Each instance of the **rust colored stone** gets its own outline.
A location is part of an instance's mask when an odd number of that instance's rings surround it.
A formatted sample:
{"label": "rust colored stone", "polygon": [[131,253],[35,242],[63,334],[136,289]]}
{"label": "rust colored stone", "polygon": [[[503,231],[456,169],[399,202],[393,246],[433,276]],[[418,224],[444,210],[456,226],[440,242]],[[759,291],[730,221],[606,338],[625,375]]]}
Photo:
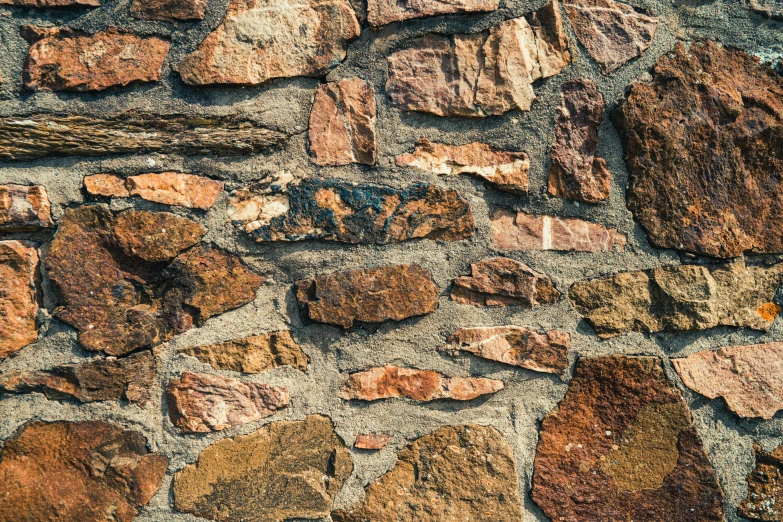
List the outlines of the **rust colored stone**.
{"label": "rust colored stone", "polygon": [[283,366],[290,366],[300,371],[306,371],[309,359],[292,337],[288,331],[279,331],[216,344],[183,348],[178,351],[194,357],[203,363],[208,364],[217,369],[249,373],[259,373]]}
{"label": "rust colored stone", "polygon": [[450,298],[460,303],[481,306],[528,306],[532,307],[556,302],[561,294],[554,286],[550,278],[533,270],[523,263],[505,257],[493,257],[471,264],[471,276],[461,276],[454,280]]}
{"label": "rust colored stone", "polygon": [[694,426],[689,411],[678,390],[666,380],[660,360],[652,357],[615,356],[580,359],[567,393],[557,408],[542,420],[534,466],[532,498],[551,520],[602,522],[613,520],[643,520],[647,522],[723,522],[723,493]]}
{"label": "rust colored stone", "polygon": [[373,27],[378,27],[392,23],[413,19],[446,14],[484,12],[494,11],[498,8],[499,0],[458,0],[450,2],[443,2],[436,0],[407,0],[400,2],[393,0],[368,0],[368,20]]}
{"label": "rust colored stone", "polygon": [[114,219],[113,228],[113,238],[115,243],[125,255],[138,258],[152,263],[172,261],[180,252],[199,243],[206,230],[203,226],[190,220],[168,213],[154,213],[146,211],[130,210],[120,214]]}
{"label": "rust colored stone", "polygon": [[0,308],[0,359],[10,356],[22,348],[38,340],[38,328],[36,320],[40,300],[38,283],[40,279],[39,266],[40,262],[36,244],[30,242],[12,240],[14,241],[0,241]]}
{"label": "rust colored stone", "polygon": [[392,441],[393,436],[381,433],[362,433],[357,435],[353,446],[358,449],[369,450],[382,450],[388,443]]}
{"label": "rust colored stone", "polygon": [[207,0],[133,0],[130,11],[132,16],[144,20],[155,20],[172,22],[183,21],[195,21],[204,19]]}
{"label": "rust colored stone", "polygon": [[158,203],[207,210],[212,207],[224,188],[223,182],[197,175],[173,172],[143,174],[131,176],[126,179],[116,175],[108,174],[101,174],[86,176],[84,182],[87,192],[93,195],[122,198],[134,196],[138,196],[146,200]]}
{"label": "rust colored stone", "polygon": [[754,469],[748,474],[746,479],[748,491],[747,497],[739,504],[737,512],[741,517],[768,522],[779,522],[783,517],[783,446],[779,446],[771,452],[765,452],[760,445],[754,442],[753,447],[756,463]]}
{"label": "rust colored stone", "polygon": [[54,521],[104,522],[109,519],[118,522],[130,522],[150,500],[160,487],[168,465],[168,457],[148,452],[145,437],[140,433],[99,421],[72,422],[57,421],[53,422],[30,422],[4,443],[0,457],[0,489],[3,493],[3,506],[0,519],[4,522]]}
{"label": "rust colored stone", "polygon": [[100,0],[0,0],[0,5],[9,5],[33,8],[45,8],[56,7],[77,6],[96,7],[100,6]]}
{"label": "rust colored stone", "polygon": [[0,185],[0,233],[5,232],[30,231],[53,226],[50,204],[45,187],[41,186]]}
{"label": "rust colored stone", "polygon": [[130,193],[126,185],[126,180],[119,175],[109,174],[96,174],[94,175],[89,175],[84,178],[84,186],[87,193],[97,196],[125,198],[130,197]]}

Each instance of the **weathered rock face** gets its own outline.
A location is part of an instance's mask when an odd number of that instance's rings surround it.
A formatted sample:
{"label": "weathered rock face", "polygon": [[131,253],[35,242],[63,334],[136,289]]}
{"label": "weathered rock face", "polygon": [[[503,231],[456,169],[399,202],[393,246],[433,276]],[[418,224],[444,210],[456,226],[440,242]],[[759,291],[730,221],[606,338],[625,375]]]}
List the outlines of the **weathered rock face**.
{"label": "weathered rock face", "polygon": [[317,89],[309,120],[310,157],[315,164],[337,166],[358,163],[369,165],[375,164],[377,147],[375,133],[376,107],[374,87],[368,82],[355,77],[336,82],[332,82],[321,85]]}
{"label": "weathered rock face", "polygon": [[477,117],[499,115],[514,109],[529,110],[535,96],[532,85],[534,81],[558,74],[570,61],[567,39],[563,31],[557,0],[528,16],[505,21],[483,33],[446,36],[430,34],[415,40],[406,48],[395,52],[388,57],[389,76],[386,88],[394,106],[404,110],[427,112],[441,116],[464,116]]}
{"label": "weathered rock face", "polygon": [[666,267],[645,271],[619,273],[607,278],[578,282],[573,285],[568,294],[570,302],[595,330],[599,337],[607,338],[629,332],[647,332],[700,330],[720,326],[737,326],[766,331],[781,310],[772,300],[783,279],[783,263],[769,268],[746,266],[739,262],[728,265],[686,265]]}
{"label": "weathered rock face", "polygon": [[12,240],[14,241],[0,241],[0,300],[0,358],[5,358],[37,340],[38,332],[36,318],[39,307],[39,294],[38,281],[40,280],[39,267],[40,262],[36,244],[30,242]]}
{"label": "weathered rock face", "polygon": [[212,207],[224,188],[224,183],[206,177],[191,174],[172,172],[142,174],[131,176],[125,179],[117,175],[109,174],[101,174],[86,176],[84,180],[85,189],[92,195],[121,198],[134,196],[138,196],[146,200],[159,203],[206,210]]}
{"label": "weathered rock face", "polygon": [[181,21],[195,21],[204,19],[207,0],[133,0],[131,7],[131,16],[144,20],[156,20],[172,22]]}
{"label": "weathered rock face", "polygon": [[413,168],[441,175],[452,175],[469,174],[479,177],[500,190],[516,194],[528,194],[528,173],[530,162],[527,154],[523,152],[502,151],[483,143],[475,142],[458,146],[447,145],[431,142],[424,137],[417,142],[414,152],[396,156],[396,166]]}
{"label": "weathered rock face", "polygon": [[495,428],[476,425],[445,426],[412,442],[398,453],[396,463],[392,470],[365,488],[365,499],[358,505],[350,509],[332,513],[333,522],[395,522],[400,521],[435,522],[465,520],[478,522],[521,521],[522,517],[515,460],[512,449]]}
{"label": "weathered rock face", "polygon": [[308,358],[301,348],[293,339],[288,331],[280,331],[217,344],[198,346],[180,349],[179,352],[195,357],[203,363],[208,364],[217,369],[234,371],[246,373],[261,373],[279,367],[287,365],[303,372],[307,370]]}
{"label": "weathered rock face", "polygon": [[673,364],[684,384],[695,391],[712,399],[720,396],[725,399],[729,409],[742,417],[758,417],[770,420],[778,410],[783,408],[783,343],[768,343],[758,345],[725,347],[715,351],[702,351],[685,358],[673,359]]}
{"label": "weathered rock face", "polygon": [[471,264],[471,276],[461,276],[454,280],[450,298],[460,303],[481,306],[535,306],[557,302],[560,296],[549,277],[533,270],[525,264],[508,258],[494,257]]}
{"label": "weathered rock face", "polygon": [[65,399],[85,402],[126,400],[133,403],[146,404],[150,398],[150,390],[156,375],[155,358],[149,350],[116,360],[100,358],[94,359],[86,363],[65,365],[42,371],[8,371],[0,374],[0,392],[19,394],[36,392],[44,393],[48,399],[60,400]]}
{"label": "weathered rock face", "polygon": [[70,520],[84,522],[103,522],[109,519],[119,522],[130,522],[150,500],[160,487],[169,462],[165,456],[151,453],[147,450],[145,437],[137,431],[126,431],[119,427],[100,421],[76,422],[58,421],[49,423],[41,422],[28,423],[17,435],[4,442],[0,462],[0,489],[3,493],[2,522],[19,522],[53,520]]}
{"label": "weathered rock face", "polygon": [[41,186],[0,185],[0,232],[11,232],[32,230],[53,227],[50,204],[45,187]]}
{"label": "weathered rock face", "polygon": [[626,101],[613,115],[624,144],[630,177],[627,198],[628,207],[646,231],[653,246],[678,249],[723,258],[739,256],[744,252],[783,253],[783,237],[779,232],[778,217],[783,209],[783,194],[778,189],[778,175],[783,169],[783,82],[771,67],[760,64],[757,57],[710,42],[693,44],[688,50],[680,43],[670,55],[663,55],[655,66],[653,83],[634,84]]}
{"label": "weathered rock face", "polygon": [[754,442],[753,447],[757,465],[747,477],[748,494],[738,507],[737,512],[742,517],[754,520],[761,520],[767,522],[776,522],[783,518],[783,445],[770,452],[765,452],[761,446]]}
{"label": "weathered rock face", "polygon": [[560,218],[553,216],[536,216],[520,212],[515,213],[502,209],[496,209],[491,216],[492,238],[496,247],[503,250],[546,250],[595,252],[625,249],[626,237],[613,228],[608,229],[600,225],[576,218]]}
{"label": "weathered rock face", "polygon": [[362,434],[357,434],[354,444],[354,447],[358,449],[371,450],[379,450],[384,448],[393,438],[391,435],[380,433],[364,433]]}
{"label": "weathered rock face", "polygon": [[34,8],[62,7],[68,6],[84,6],[95,7],[100,6],[100,0],[0,0],[0,5],[10,5]]}
{"label": "weathered rock face", "polygon": [[589,203],[597,203],[609,198],[611,174],[604,159],[596,156],[596,149],[598,137],[598,128],[601,122],[604,109],[603,97],[592,81],[584,79],[578,79],[567,82],[563,87],[563,99],[556,116],[555,138],[551,151],[552,162],[548,186],[549,195]]}
{"label": "weathered rock face", "polygon": [[175,509],[213,520],[223,521],[272,522],[294,519],[318,519],[328,516],[335,496],[353,468],[349,453],[342,441],[336,434],[330,420],[324,416],[312,415],[301,421],[280,421],[269,424],[250,434],[221,440],[202,451],[196,464],[190,464],[175,475],[173,488]]}
{"label": "weathered rock face", "polygon": [[666,380],[659,359],[647,357],[607,356],[593,359],[583,358],[578,361],[573,379],[563,400],[542,422],[534,465],[532,498],[550,519],[586,522],[614,520],[642,520],[652,522],[680,521],[687,522],[719,522],[723,520],[723,495],[713,469],[704,451],[700,438],[692,424],[691,415],[678,390]]}
{"label": "weathered rock face", "polygon": [[659,20],[650,13],[613,0],[580,0],[576,2],[565,0],[564,6],[578,40],[582,43],[592,58],[598,62],[605,75],[617,69],[630,60],[640,55],[651,45]]}
{"label": "weathered rock face", "polygon": [[393,265],[352,271],[339,272],[317,277],[312,280],[300,280],[295,282],[295,292],[299,307],[304,317],[312,321],[336,325],[346,328],[351,328],[357,323],[381,323],[388,320],[400,321],[407,318],[427,314],[437,310],[439,291],[429,271],[417,265]]}
{"label": "weathered rock face", "polygon": [[379,27],[390,23],[430,16],[460,13],[483,12],[493,11],[497,9],[499,4],[499,0],[460,0],[446,3],[435,0],[408,0],[401,2],[390,0],[368,0],[367,14],[368,20],[373,27]]}
{"label": "weathered rock face", "polygon": [[231,0],[222,24],[207,36],[196,51],[185,57],[176,68],[185,84],[260,84],[271,79],[300,76],[323,77],[346,57],[346,43],[360,35],[360,27],[353,10],[346,0],[311,0],[293,6],[285,0]]}
{"label": "weathered rock face", "polygon": [[263,279],[246,268],[240,259],[220,249],[202,244],[195,247],[204,231],[197,223],[170,214],[144,211],[127,211],[115,216],[103,205],[89,205],[65,211],[46,260],[47,271],[65,305],[58,317],[78,329],[80,343],[90,350],[99,350],[111,355],[122,355],[138,348],[157,344],[213,316],[251,301]]}
{"label": "weathered rock face", "polygon": [[499,327],[484,327],[460,328],[448,338],[440,350],[456,355],[461,352],[471,353],[479,357],[539,372],[562,374],[568,366],[568,353],[570,346],[570,337],[568,333],[555,330],[541,333],[518,326],[501,326]]}
{"label": "weathered rock face", "polygon": [[783,19],[783,0],[746,0],[746,4],[753,10],[774,18]]}

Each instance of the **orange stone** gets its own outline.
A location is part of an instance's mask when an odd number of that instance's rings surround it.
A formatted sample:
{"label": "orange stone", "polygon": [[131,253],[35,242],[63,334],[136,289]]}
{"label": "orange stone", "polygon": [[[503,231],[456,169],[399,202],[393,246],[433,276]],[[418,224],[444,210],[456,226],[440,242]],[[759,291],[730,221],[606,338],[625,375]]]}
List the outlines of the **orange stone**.
{"label": "orange stone", "polygon": [[353,446],[358,449],[371,450],[379,450],[385,447],[394,437],[390,435],[381,433],[362,433],[357,435]]}
{"label": "orange stone", "polygon": [[33,230],[52,227],[54,224],[52,220],[50,204],[46,190],[43,186],[0,185],[0,232],[11,232]]}
{"label": "orange stone", "polygon": [[37,286],[40,279],[39,270],[39,257],[36,245],[32,242],[11,240],[13,241],[0,241],[0,309],[0,358],[5,358],[37,340],[38,332],[36,317],[39,307],[39,290]]}
{"label": "orange stone", "polygon": [[146,200],[158,203],[207,210],[212,207],[224,188],[223,182],[214,180],[207,177],[184,173],[170,172],[150,173],[131,176],[126,179],[112,174],[98,174],[85,177],[85,187],[89,194],[110,197],[125,197],[138,196]]}
{"label": "orange stone", "polygon": [[523,263],[505,257],[493,257],[471,264],[471,276],[460,276],[454,280],[450,298],[460,303],[481,306],[528,306],[532,307],[556,302],[561,295],[549,277],[535,271]]}

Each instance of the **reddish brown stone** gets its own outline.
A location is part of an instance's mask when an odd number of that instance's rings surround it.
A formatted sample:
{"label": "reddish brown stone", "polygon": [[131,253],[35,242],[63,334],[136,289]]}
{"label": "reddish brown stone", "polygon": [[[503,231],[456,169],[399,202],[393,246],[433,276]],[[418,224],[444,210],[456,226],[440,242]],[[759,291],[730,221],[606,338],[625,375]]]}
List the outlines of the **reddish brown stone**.
{"label": "reddish brown stone", "polygon": [[134,82],[149,82],[159,80],[163,64],[170,45],[168,41],[154,36],[146,37],[123,31],[113,27],[92,36],[70,28],[53,28],[26,26],[22,28],[22,36],[31,44],[24,69],[24,84],[27,89],[42,90],[100,91],[113,86],[124,86]]}
{"label": "reddish brown stone", "polygon": [[173,172],[164,172],[135,175],[124,179],[120,176],[109,174],[101,174],[86,176],[84,182],[87,192],[93,195],[122,198],[134,196],[138,196],[146,200],[158,203],[207,210],[212,207],[224,188],[224,183],[202,176]]}
{"label": "reddish brown stone", "polygon": [[89,175],[84,178],[84,186],[88,194],[99,196],[125,198],[130,197],[130,193],[126,185],[126,180],[119,175],[109,174],[96,174],[94,175]]}
{"label": "reddish brown stone", "polygon": [[357,435],[353,446],[358,449],[371,450],[379,450],[384,448],[394,437],[390,435],[381,433],[362,433]]}
{"label": "reddish brown stone", "polygon": [[117,522],[130,522],[150,500],[160,487],[168,465],[168,457],[148,452],[145,437],[137,431],[127,431],[117,426],[99,421],[73,422],[31,422],[4,443],[0,457],[0,489],[3,493],[3,506],[0,519],[4,522],[54,521],[104,522],[110,520]]}
{"label": "reddish brown stone", "polygon": [[36,244],[24,241],[0,241],[0,312],[0,358],[5,358],[38,339],[38,331],[36,318],[39,307],[39,257]]}
{"label": "reddish brown stone", "polygon": [[203,363],[208,364],[217,369],[249,373],[259,373],[279,367],[287,365],[303,372],[307,370],[308,357],[294,340],[288,331],[280,331],[217,344],[198,346],[180,349],[179,352],[195,357]]}
{"label": "reddish brown stone", "polygon": [[162,262],[171,261],[181,252],[199,243],[206,230],[199,224],[190,220],[168,213],[153,213],[146,211],[129,210],[120,214],[114,219],[113,234],[115,243],[125,255],[151,262]]}
{"label": "reddish brown stone", "polygon": [[755,468],[746,477],[748,492],[747,496],[738,507],[737,513],[744,518],[769,522],[779,522],[783,517],[783,446],[779,446],[771,452],[765,452],[761,446],[754,442],[753,446],[756,462]]}
{"label": "reddish brown stone", "polygon": [[448,3],[435,0],[408,0],[401,2],[394,0],[368,0],[368,20],[373,27],[379,27],[390,23],[431,16],[459,13],[487,12],[497,10],[500,0],[458,0]]}
{"label": "reddish brown stone", "polygon": [[130,11],[132,16],[144,20],[156,20],[172,22],[181,21],[195,21],[204,19],[207,0],[133,0]]}
{"label": "reddish brown stone", "polygon": [[9,232],[33,230],[52,227],[53,223],[51,213],[50,204],[46,190],[43,186],[0,185],[0,232]]}
{"label": "reddish brown stone", "polygon": [[608,356],[593,359],[585,358],[579,360],[568,391],[559,406],[542,421],[534,465],[532,498],[551,520],[594,522],[633,520],[649,522],[723,522],[723,493],[694,426],[689,411],[678,390],[666,380],[660,360],[649,357]]}
{"label": "reddish brown stone", "polygon": [[525,264],[508,258],[494,257],[471,264],[471,276],[461,276],[454,280],[450,298],[460,303],[481,306],[510,306],[515,305],[532,307],[556,302],[560,296],[549,277],[533,270]]}
{"label": "reddish brown stone", "polygon": [[95,7],[100,6],[100,0],[0,0],[0,5],[10,5],[34,8],[62,7],[68,6],[84,6]]}

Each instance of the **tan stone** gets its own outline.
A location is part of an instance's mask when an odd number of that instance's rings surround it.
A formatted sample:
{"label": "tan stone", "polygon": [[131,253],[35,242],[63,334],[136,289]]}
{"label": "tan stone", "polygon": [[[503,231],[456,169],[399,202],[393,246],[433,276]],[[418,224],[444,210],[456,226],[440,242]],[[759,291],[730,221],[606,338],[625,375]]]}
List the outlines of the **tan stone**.
{"label": "tan stone", "polygon": [[83,6],[96,7],[100,6],[100,0],[0,0],[0,5],[7,5],[20,6],[34,8],[47,8],[54,7],[77,6]]}
{"label": "tan stone", "polygon": [[368,0],[368,20],[373,27],[379,27],[390,23],[431,16],[459,13],[487,12],[497,10],[500,0],[458,0],[447,2],[435,0],[406,0],[402,2],[395,0]]}
{"label": "tan stone", "polygon": [[361,433],[356,436],[354,447],[358,449],[371,450],[379,450],[384,448],[394,437],[390,435],[381,433]]}
{"label": "tan stone", "polygon": [[613,228],[607,229],[601,225],[576,218],[561,218],[554,216],[536,216],[520,212],[515,213],[502,209],[496,209],[491,216],[492,241],[496,247],[503,250],[543,250],[595,252],[616,250],[625,250],[626,237]]}
{"label": "tan stone", "polygon": [[0,307],[0,358],[8,357],[22,348],[36,341],[38,337],[36,318],[39,307],[39,257],[36,244],[30,242],[13,240],[11,241],[0,241]]}
{"label": "tan stone", "polygon": [[54,225],[51,215],[50,203],[45,187],[41,186],[0,185],[0,232],[11,232],[33,230],[52,227]]}
{"label": "tan stone", "polygon": [[494,257],[471,264],[471,276],[461,276],[454,280],[450,298],[460,303],[481,306],[528,306],[532,307],[556,302],[561,294],[557,291],[549,277],[533,270],[525,264],[508,258]]}
{"label": "tan stone", "polygon": [[261,373],[279,367],[287,365],[303,372],[307,370],[308,358],[301,348],[294,340],[288,331],[280,331],[222,343],[185,348],[181,348],[179,352],[195,357],[203,363],[208,364],[217,369],[249,373]]}
{"label": "tan stone", "polygon": [[192,21],[204,19],[207,4],[207,0],[134,0],[131,4],[131,16],[144,20],[157,20],[173,22],[180,21]]}

